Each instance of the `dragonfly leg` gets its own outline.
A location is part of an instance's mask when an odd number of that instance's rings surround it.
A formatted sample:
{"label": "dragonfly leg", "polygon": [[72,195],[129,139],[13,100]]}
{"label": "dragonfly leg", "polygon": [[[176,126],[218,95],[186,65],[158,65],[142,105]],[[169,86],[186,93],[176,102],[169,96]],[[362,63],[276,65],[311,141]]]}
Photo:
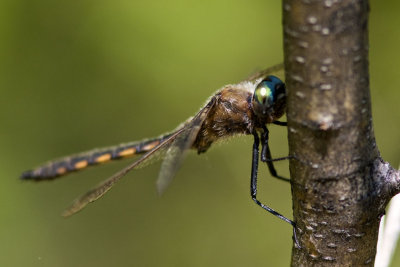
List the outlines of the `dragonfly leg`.
{"label": "dragonfly leg", "polygon": [[287,122],[275,121],[271,122],[276,125],[283,126],[287,126]]}
{"label": "dragonfly leg", "polygon": [[290,159],[290,157],[285,157],[274,159],[273,160],[271,154],[270,149],[268,144],[269,136],[269,132],[266,126],[265,125],[263,129],[264,131],[261,135],[262,146],[261,155],[261,161],[267,163],[268,168],[271,175],[276,178],[290,183],[290,179],[281,176],[277,174],[277,172],[273,164],[273,161],[276,161]]}
{"label": "dragonfly leg", "polygon": [[292,225],[293,229],[293,237],[297,247],[301,248],[301,247],[297,238],[296,231],[296,223],[282,215],[268,206],[261,203],[257,198],[257,181],[259,153],[259,144],[260,142],[259,137],[257,133],[254,133],[254,139],[252,159],[251,180],[251,196],[254,202],[265,210],[282,220]]}

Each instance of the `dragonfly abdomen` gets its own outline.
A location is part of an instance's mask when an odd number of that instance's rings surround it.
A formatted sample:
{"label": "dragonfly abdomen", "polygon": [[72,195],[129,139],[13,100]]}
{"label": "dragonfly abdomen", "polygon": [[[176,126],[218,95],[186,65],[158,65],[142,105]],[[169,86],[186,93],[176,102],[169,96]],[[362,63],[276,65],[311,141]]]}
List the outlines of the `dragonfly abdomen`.
{"label": "dragonfly abdomen", "polygon": [[139,142],[134,142],[123,144],[117,146],[101,149],[96,149],[76,155],[62,158],[58,160],[52,161],[36,168],[25,172],[21,176],[22,179],[33,180],[50,180],[69,173],[87,168],[89,166],[105,163],[113,160],[122,159],[137,155],[146,153],[162,142],[171,135],[165,135],[160,137]]}

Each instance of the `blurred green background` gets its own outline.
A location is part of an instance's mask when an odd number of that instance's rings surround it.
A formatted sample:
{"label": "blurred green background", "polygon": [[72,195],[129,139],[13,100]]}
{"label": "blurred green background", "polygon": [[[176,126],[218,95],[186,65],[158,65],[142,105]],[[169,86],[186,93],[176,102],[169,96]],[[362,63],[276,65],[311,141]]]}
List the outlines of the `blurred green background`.
{"label": "blurred green background", "polygon": [[[281,2],[274,0],[230,1],[226,0],[200,1],[159,0],[153,1],[60,1],[40,0],[36,1],[2,0],[0,4],[0,179],[0,266],[289,266],[292,230],[290,226],[267,214],[253,203],[249,195],[249,182],[252,138],[245,136],[217,145],[201,156],[191,152],[168,190],[161,198],[157,196],[154,184],[158,173],[159,164],[132,172],[105,196],[77,215],[65,220],[59,214],[72,200],[129,163],[132,159],[89,169],[56,181],[37,184],[17,180],[21,172],[50,159],[98,147],[155,136],[175,128],[182,121],[196,113],[210,95],[224,84],[240,81],[255,71],[282,61]],[[400,73],[400,3],[396,1],[371,1],[370,32],[370,64],[373,113],[376,138],[383,157],[396,167],[400,161],[400,111],[400,81],[396,80]],[[260,200],[291,218],[290,185],[271,179],[264,164],[260,169]],[[286,128],[271,126],[271,147],[274,157],[287,155]],[[278,171],[288,177],[288,162],[277,163]]]}

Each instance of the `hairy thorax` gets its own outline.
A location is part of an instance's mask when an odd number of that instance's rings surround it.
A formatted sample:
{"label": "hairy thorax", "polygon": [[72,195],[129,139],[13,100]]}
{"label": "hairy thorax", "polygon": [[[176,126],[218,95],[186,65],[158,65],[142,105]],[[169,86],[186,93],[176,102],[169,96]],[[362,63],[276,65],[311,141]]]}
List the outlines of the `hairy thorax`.
{"label": "hairy thorax", "polygon": [[208,115],[201,128],[193,145],[193,148],[197,149],[199,153],[205,152],[213,142],[224,137],[227,137],[238,134],[250,134],[254,128],[254,115],[251,108],[251,100],[252,94],[247,91],[234,88],[227,86],[215,95],[216,99],[216,103]]}

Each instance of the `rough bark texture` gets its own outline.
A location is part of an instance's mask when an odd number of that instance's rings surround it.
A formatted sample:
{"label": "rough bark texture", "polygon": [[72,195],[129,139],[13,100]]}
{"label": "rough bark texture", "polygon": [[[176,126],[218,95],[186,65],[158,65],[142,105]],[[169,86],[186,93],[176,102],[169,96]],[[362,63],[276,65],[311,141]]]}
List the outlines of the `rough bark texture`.
{"label": "rough bark texture", "polygon": [[326,0],[283,0],[283,18],[286,82],[288,90],[288,125],[290,154],[294,157],[290,162],[292,185],[294,219],[297,225],[297,234],[301,247],[292,246],[292,266],[372,266],[374,262],[379,224],[380,219],[390,198],[399,191],[399,174],[381,159],[376,145],[372,124],[369,86],[368,63],[368,20],[369,2],[364,0],[344,0],[340,1]]}

